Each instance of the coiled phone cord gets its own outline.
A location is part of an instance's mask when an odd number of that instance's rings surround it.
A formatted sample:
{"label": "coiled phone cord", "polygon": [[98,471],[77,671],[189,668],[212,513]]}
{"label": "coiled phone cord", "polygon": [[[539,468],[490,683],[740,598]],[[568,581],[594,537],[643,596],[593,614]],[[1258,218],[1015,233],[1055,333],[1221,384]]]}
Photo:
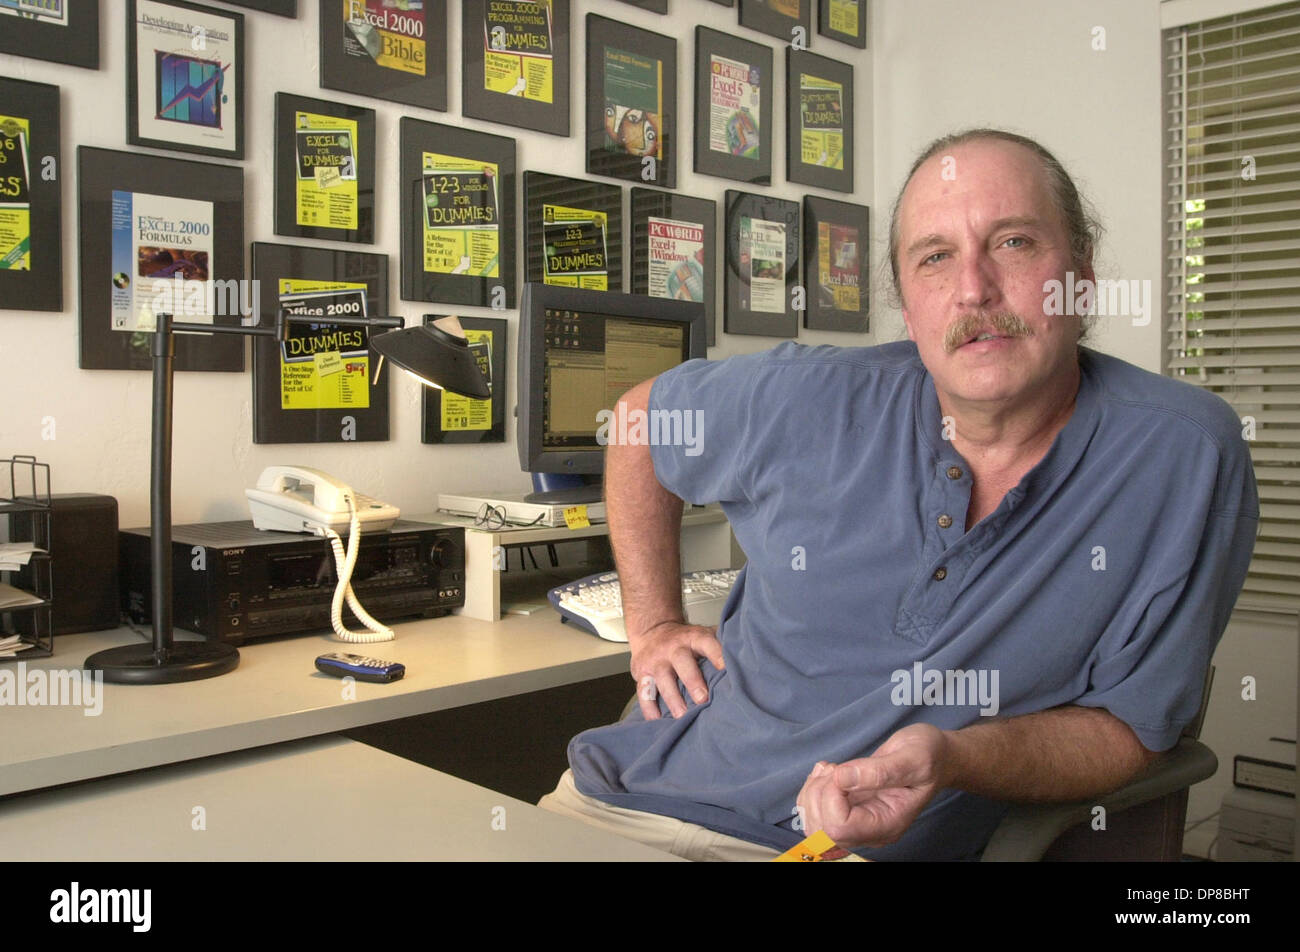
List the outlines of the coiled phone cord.
{"label": "coiled phone cord", "polygon": [[[359,551],[359,542],[361,533],[360,520],[351,492],[345,492],[344,496],[350,511],[349,538],[346,555],[340,535],[331,528],[323,528],[322,532],[329,539],[335,558],[338,581],[331,604],[331,623],[336,636],[345,641],[355,643],[367,643],[391,640],[395,638],[394,630],[377,621],[360,605],[351,585],[351,579]],[[356,617],[370,631],[364,632],[352,632],[345,627],[342,618],[342,606],[345,596],[349,606]]]}

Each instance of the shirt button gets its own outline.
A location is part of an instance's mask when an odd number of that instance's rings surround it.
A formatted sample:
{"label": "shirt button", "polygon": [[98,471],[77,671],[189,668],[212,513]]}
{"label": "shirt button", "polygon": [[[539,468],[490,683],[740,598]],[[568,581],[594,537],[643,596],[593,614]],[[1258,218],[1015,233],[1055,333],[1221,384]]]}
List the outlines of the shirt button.
{"label": "shirt button", "polygon": [[933,579],[937,581],[941,581],[945,579],[947,574],[946,568],[940,566],[933,574]]}
{"label": "shirt button", "polygon": [[950,466],[945,473],[950,480],[956,480],[961,478],[963,474],[962,470],[956,466]]}
{"label": "shirt button", "polygon": [[949,528],[953,523],[952,517],[944,513],[943,515],[939,516],[937,521],[940,528],[943,529]]}

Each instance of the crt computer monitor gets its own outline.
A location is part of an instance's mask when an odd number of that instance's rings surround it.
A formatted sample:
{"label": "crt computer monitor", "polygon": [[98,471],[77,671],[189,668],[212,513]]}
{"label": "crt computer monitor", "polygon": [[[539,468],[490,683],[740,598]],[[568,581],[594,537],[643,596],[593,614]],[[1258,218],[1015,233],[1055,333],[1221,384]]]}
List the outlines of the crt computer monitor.
{"label": "crt computer monitor", "polygon": [[[597,439],[600,410],[612,410],[618,398],[638,383],[691,359],[707,355],[704,304],[634,295],[531,283],[524,288],[520,309],[517,442],[522,470],[534,474],[533,501],[578,502],[599,500],[605,449]],[[570,481],[570,488],[557,490],[545,474],[567,474],[584,478]]]}

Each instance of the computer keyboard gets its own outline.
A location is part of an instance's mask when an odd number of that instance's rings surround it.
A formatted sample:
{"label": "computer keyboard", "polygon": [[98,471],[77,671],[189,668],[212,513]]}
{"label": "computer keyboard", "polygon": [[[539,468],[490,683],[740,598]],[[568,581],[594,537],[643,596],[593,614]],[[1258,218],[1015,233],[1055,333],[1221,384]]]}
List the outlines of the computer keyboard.
{"label": "computer keyboard", "polygon": [[[593,575],[552,589],[547,597],[563,618],[607,640],[622,642],[628,641],[624,625],[618,576],[615,571]],[[720,620],[723,607],[740,570],[716,569],[683,573],[682,578],[683,604],[689,624],[716,625]]]}

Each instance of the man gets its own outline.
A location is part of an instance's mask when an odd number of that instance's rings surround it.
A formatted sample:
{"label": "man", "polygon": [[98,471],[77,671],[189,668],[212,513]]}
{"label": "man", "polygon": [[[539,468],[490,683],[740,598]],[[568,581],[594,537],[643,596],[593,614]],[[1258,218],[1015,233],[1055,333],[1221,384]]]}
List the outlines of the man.
{"label": "man", "polygon": [[[1054,282],[1093,280],[1094,231],[1072,182],[1051,154],[1030,140],[994,130],[973,130],[933,142],[913,167],[891,221],[890,262],[910,341],[853,349],[793,345],[719,362],[693,361],[629,391],[628,406],[703,411],[703,453],[688,457],[679,446],[610,446],[605,490],[641,709],[620,724],[583,733],[570,744],[571,769],[542,804],[696,858],[768,858],[816,829],[871,858],[975,858],[1011,800],[1076,800],[1120,787],[1175,741],[1198,708],[1202,678],[1246,573],[1259,516],[1254,477],[1236,417],[1219,397],[1080,347],[1081,319],[1044,306]],[[683,499],[722,502],[748,561],[716,630],[684,624],[679,599],[678,526]]]}

